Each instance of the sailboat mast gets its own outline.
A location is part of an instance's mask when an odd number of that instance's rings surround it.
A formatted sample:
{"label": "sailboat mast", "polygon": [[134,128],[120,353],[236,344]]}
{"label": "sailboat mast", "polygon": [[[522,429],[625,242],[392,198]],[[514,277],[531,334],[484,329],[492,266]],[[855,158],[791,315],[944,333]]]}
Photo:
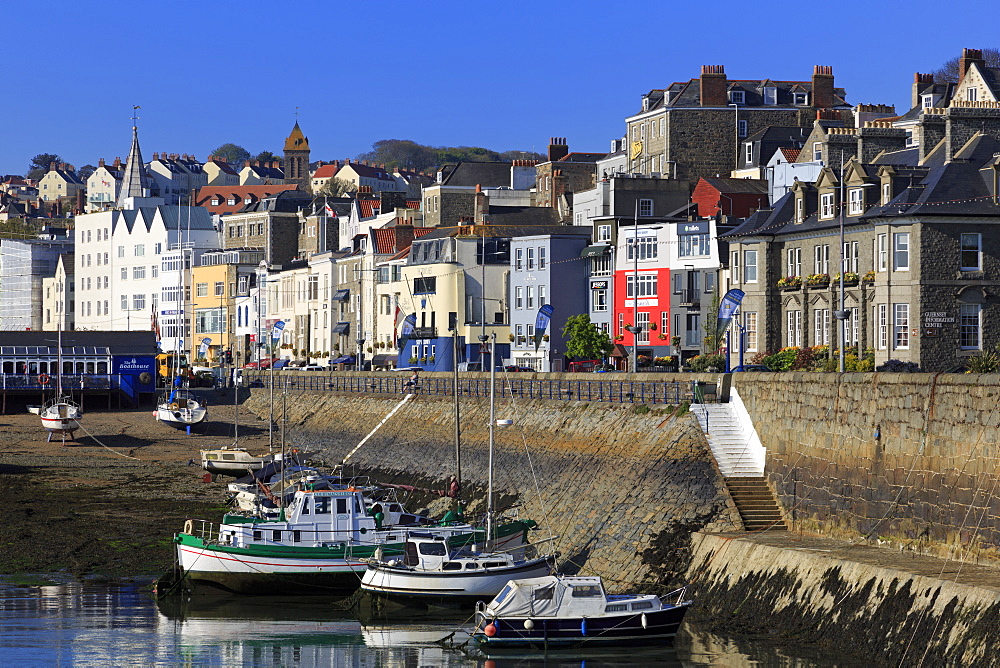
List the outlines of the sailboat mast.
{"label": "sailboat mast", "polygon": [[62,398],[62,386],[61,382],[62,366],[62,355],[61,332],[61,325],[60,325],[57,336],[57,392],[56,401],[60,401]]}
{"label": "sailboat mast", "polygon": [[490,396],[489,411],[490,416],[488,428],[489,458],[486,529],[486,540],[488,545],[493,539],[493,480],[494,458],[495,402],[495,375],[496,371],[495,358],[496,332],[493,332],[491,337],[490,352],[490,373],[489,392]]}

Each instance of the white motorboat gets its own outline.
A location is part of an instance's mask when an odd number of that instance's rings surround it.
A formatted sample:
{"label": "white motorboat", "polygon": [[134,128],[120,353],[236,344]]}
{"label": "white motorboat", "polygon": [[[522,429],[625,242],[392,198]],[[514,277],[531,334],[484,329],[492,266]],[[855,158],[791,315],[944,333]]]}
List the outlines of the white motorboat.
{"label": "white motorboat", "polygon": [[467,548],[451,549],[443,538],[422,532],[410,532],[407,536],[404,555],[387,559],[377,553],[361,580],[361,589],[386,598],[436,604],[458,604],[490,599],[497,595],[511,579],[539,577],[550,574],[552,556],[544,556],[531,559],[515,559],[512,554],[504,552],[482,552]]}
{"label": "white motorboat", "polygon": [[600,577],[553,576],[513,580],[488,604],[477,604],[476,626],[471,635],[484,650],[499,649],[543,649],[660,644],[671,642],[692,602],[685,599],[686,587],[667,594],[674,602],[668,602],[655,595],[608,595]]}
{"label": "white motorboat", "polygon": [[267,453],[259,455],[253,455],[247,449],[237,446],[225,446],[220,448],[210,449],[204,449],[200,451],[202,467],[211,474],[238,477],[244,476],[249,472],[260,470],[280,457],[280,453]]}

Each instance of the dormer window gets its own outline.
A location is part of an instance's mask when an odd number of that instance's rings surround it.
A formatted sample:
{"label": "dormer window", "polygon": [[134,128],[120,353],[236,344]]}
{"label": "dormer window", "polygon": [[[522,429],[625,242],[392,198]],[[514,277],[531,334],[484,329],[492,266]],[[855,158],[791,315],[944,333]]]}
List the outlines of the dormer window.
{"label": "dormer window", "polygon": [[737,104],[745,104],[745,91],[741,90],[730,90],[729,95],[730,103]]}
{"label": "dormer window", "polygon": [[891,192],[891,183],[884,183],[882,186],[882,204],[885,205],[889,203],[892,199]]}
{"label": "dormer window", "polygon": [[764,105],[777,105],[777,87],[764,87],[763,101]]}
{"label": "dormer window", "polygon": [[834,194],[830,193],[826,193],[820,195],[820,218],[825,219],[833,218],[835,215]]}
{"label": "dormer window", "polygon": [[220,199],[216,197],[211,199],[211,205],[214,206],[218,206],[220,203]]}
{"label": "dormer window", "polygon": [[799,223],[803,222],[805,218],[804,196],[800,196],[796,197],[795,204],[795,210],[796,208],[795,216],[796,222]]}
{"label": "dormer window", "polygon": [[642,101],[642,109],[644,112],[649,110],[649,97],[647,96],[643,96]]}
{"label": "dormer window", "polygon": [[849,215],[861,215],[864,211],[863,188],[853,188],[849,190]]}
{"label": "dormer window", "polygon": [[806,106],[808,103],[808,93],[802,92],[794,92],[793,95],[793,101],[794,105],[799,106]]}
{"label": "dormer window", "polygon": [[921,95],[921,104],[922,108],[932,108],[934,105],[934,96],[929,94]]}
{"label": "dormer window", "polygon": [[746,142],[744,146],[745,146],[745,162],[748,166],[752,164],[753,160],[753,144],[750,142]]}

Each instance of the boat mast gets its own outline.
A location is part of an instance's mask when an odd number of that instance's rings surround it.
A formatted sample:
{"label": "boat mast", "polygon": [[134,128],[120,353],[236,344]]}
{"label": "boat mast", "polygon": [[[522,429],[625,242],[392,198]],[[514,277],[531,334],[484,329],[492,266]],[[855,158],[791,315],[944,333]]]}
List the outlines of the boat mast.
{"label": "boat mast", "polygon": [[[459,393],[458,354],[458,330],[456,321],[455,329],[452,330],[453,334],[453,385],[454,419],[455,423],[454,427],[455,457],[456,470],[455,475],[458,488],[461,491],[461,439],[460,416]],[[456,502],[460,503],[457,498]]]}
{"label": "boat mast", "polygon": [[490,403],[488,432],[489,454],[488,486],[487,499],[486,534],[487,545],[490,545],[493,538],[493,484],[494,450],[495,408],[495,375],[496,371],[495,358],[496,332],[491,334],[490,353],[490,378],[489,387]]}
{"label": "boat mast", "polygon": [[62,366],[61,351],[62,353],[61,334],[61,322],[60,324],[57,336],[57,392],[55,400],[58,402],[62,400],[62,386],[61,382]]}

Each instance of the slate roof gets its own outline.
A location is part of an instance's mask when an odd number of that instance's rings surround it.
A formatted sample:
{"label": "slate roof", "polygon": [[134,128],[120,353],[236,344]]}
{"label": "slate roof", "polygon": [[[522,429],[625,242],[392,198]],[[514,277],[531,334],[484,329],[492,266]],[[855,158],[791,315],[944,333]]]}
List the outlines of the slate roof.
{"label": "slate roof", "polygon": [[572,152],[557,161],[560,162],[593,163],[604,158],[609,154],[605,153],[598,153],[576,152]]}
{"label": "slate roof", "polygon": [[702,180],[709,184],[721,193],[738,194],[768,194],[768,186],[767,181],[755,179],[728,178],[722,177],[702,177]]}
{"label": "slate roof", "polygon": [[295,213],[311,205],[312,199],[311,194],[293,189],[282,191],[253,203],[246,205],[237,212],[240,213],[265,212]]}
{"label": "slate roof", "polygon": [[880,217],[947,215],[1000,217],[1000,206],[994,204],[992,193],[978,165],[968,162],[951,162],[942,166],[931,167],[921,181],[909,187],[889,204],[872,208],[861,217],[865,219]]}
{"label": "slate roof", "polygon": [[459,162],[442,181],[442,185],[453,186],[473,187],[479,184],[485,188],[506,187],[511,185],[511,162]]}
{"label": "slate roof", "polygon": [[[745,95],[745,103],[740,107],[787,108],[799,108],[803,105],[795,105],[793,93],[798,92],[812,93],[812,81],[743,80],[727,79],[727,91],[742,90]],[[648,95],[649,102],[647,111],[665,107],[674,108],[692,108],[701,106],[700,95],[700,78],[693,78],[687,81],[671,83],[666,89],[653,89]],[[777,90],[777,105],[763,105],[763,90],[765,86],[774,86]],[[834,87],[833,107],[848,107],[845,90],[839,87]],[[665,104],[665,93],[670,93],[670,102]]]}

